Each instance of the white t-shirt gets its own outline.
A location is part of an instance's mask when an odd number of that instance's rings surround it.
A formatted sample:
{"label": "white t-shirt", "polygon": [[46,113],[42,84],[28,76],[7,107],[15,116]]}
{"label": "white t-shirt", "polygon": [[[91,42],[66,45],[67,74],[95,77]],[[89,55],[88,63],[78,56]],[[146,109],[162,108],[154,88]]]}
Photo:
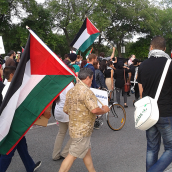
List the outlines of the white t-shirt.
{"label": "white t-shirt", "polygon": [[57,103],[56,104],[54,113],[55,117],[56,120],[62,122],[69,122],[69,116],[65,113],[63,112],[63,108],[65,103],[66,95],[69,90],[74,87],[74,84],[71,82],[63,91],[60,95],[60,101]]}
{"label": "white t-shirt", "polygon": [[7,82],[5,86],[2,91],[2,94],[3,100],[5,96],[9,87],[11,82]]}

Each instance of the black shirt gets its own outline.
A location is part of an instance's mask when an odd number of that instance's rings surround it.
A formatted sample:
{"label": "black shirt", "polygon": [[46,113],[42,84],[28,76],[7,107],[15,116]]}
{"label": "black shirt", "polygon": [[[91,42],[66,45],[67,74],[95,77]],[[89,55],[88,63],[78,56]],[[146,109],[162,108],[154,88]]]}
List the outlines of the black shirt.
{"label": "black shirt", "polygon": [[107,78],[111,78],[111,70],[113,69],[106,69],[104,73],[106,79]]}
{"label": "black shirt", "polygon": [[[142,84],[143,88],[143,90],[142,97],[149,96],[153,98],[154,98],[159,84],[162,73],[164,69],[167,58],[163,57],[155,58],[157,57],[150,57],[150,58],[141,63],[140,67],[139,65],[138,76],[138,80],[137,78],[138,83]],[[172,63],[171,63],[168,70],[162,89],[158,100],[158,104],[160,115],[160,117],[172,117]]]}
{"label": "black shirt", "polygon": [[116,79],[115,83],[115,87],[119,88],[123,88],[125,83],[124,76],[124,70],[125,72],[125,78],[127,83],[128,73],[131,71],[128,69],[121,68],[123,69],[116,69],[115,71]]}

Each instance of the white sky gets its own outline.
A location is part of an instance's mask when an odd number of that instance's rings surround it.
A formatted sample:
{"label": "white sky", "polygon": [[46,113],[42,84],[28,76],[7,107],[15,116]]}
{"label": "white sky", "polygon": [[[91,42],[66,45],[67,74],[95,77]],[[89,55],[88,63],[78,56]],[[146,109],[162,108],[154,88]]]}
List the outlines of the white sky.
{"label": "white sky", "polygon": [[44,3],[46,1],[44,0],[35,0],[39,3]]}

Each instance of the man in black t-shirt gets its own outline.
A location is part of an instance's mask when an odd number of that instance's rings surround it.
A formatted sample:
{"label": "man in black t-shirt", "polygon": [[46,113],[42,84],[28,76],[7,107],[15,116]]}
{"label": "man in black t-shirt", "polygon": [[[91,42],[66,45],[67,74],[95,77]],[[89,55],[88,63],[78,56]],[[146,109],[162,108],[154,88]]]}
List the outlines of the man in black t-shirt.
{"label": "man in black t-shirt", "polygon": [[[156,124],[146,131],[147,145],[146,167],[146,171],[149,172],[157,171],[161,172],[165,170],[168,165],[172,162],[172,63],[171,63],[168,70],[158,101],[159,113],[159,119]],[[165,40],[162,36],[158,36],[153,38],[150,45],[150,50],[149,54],[148,59],[143,62],[140,66],[138,72],[138,79],[140,94],[140,98],[147,96],[154,98],[165,66],[167,59],[171,58],[165,53],[166,45]],[[162,137],[164,145],[165,150],[161,157],[158,160],[158,154],[160,147],[161,141],[161,137]]]}

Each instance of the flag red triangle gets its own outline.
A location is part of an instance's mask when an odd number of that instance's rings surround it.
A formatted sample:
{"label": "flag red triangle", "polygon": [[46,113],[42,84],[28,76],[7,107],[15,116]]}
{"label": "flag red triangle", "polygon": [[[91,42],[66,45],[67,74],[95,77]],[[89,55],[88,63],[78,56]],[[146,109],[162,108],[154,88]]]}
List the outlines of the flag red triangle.
{"label": "flag red triangle", "polygon": [[91,22],[87,17],[86,25],[88,34],[90,35],[100,32]]}
{"label": "flag red triangle", "polygon": [[36,40],[32,34],[30,34],[30,56],[31,70],[31,74],[34,75],[71,75],[71,73],[66,70],[49,52]]}

